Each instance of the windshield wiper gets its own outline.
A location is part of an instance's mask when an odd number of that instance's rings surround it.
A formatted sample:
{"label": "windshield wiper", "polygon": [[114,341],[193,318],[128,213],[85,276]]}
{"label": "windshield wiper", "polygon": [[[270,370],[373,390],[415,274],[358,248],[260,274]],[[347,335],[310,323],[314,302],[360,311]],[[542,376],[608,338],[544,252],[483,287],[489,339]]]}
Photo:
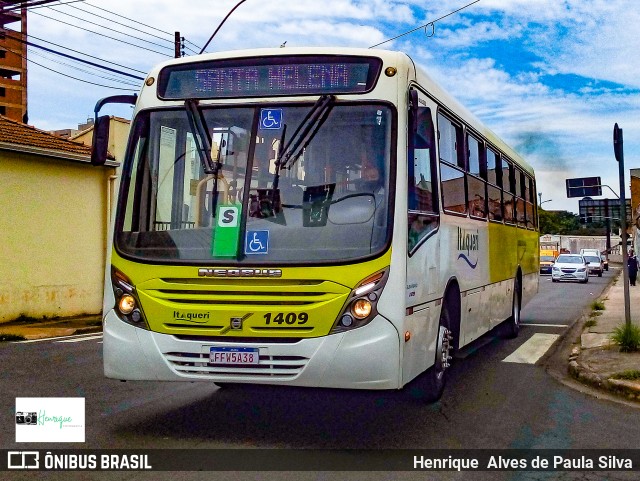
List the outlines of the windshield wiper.
{"label": "windshield wiper", "polygon": [[206,127],[206,122],[202,113],[198,105],[198,100],[192,99],[186,99],[185,104],[186,111],[196,146],[198,152],[203,166],[204,172],[209,175],[212,174],[217,174],[219,166],[218,158],[215,165],[211,157],[211,138]]}
{"label": "windshield wiper", "polygon": [[223,140],[218,148],[215,163],[211,156],[212,145],[210,136],[206,126],[206,121],[198,104],[198,101],[194,99],[186,99],[185,106],[197,151],[198,151],[205,174],[213,176],[213,189],[211,199],[211,212],[212,218],[215,218],[218,198],[218,173],[221,167],[221,154],[223,146]]}
{"label": "windshield wiper", "polygon": [[331,95],[322,95],[315,103],[289,139],[286,145],[284,143],[286,132],[286,123],[283,127],[283,130],[279,146],[277,158],[275,164],[276,171],[274,176],[273,185],[274,196],[278,186],[280,171],[282,169],[290,169],[304,151],[325,121],[335,100],[335,96]]}

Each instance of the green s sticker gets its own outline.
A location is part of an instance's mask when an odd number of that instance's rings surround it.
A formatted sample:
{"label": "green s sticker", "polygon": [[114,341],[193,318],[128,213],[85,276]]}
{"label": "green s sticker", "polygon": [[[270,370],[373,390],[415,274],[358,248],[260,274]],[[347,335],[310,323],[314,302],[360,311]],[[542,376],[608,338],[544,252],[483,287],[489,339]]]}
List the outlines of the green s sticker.
{"label": "green s sticker", "polygon": [[241,204],[232,204],[228,205],[217,205],[216,222],[213,230],[212,249],[212,255],[215,257],[236,257],[238,249],[238,242],[240,231]]}

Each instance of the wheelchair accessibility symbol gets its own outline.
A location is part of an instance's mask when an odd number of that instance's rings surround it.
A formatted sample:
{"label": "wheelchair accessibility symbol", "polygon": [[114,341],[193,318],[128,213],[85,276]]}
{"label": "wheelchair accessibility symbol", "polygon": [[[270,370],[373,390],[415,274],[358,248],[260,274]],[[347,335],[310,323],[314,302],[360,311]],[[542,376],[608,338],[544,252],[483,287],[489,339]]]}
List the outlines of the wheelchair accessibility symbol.
{"label": "wheelchair accessibility symbol", "polygon": [[245,244],[245,254],[249,255],[252,254],[268,254],[269,231],[263,230],[261,231],[247,231],[246,235]]}
{"label": "wheelchair accessibility symbol", "polygon": [[273,129],[276,130],[282,128],[282,109],[261,109],[260,116],[260,129],[267,130]]}

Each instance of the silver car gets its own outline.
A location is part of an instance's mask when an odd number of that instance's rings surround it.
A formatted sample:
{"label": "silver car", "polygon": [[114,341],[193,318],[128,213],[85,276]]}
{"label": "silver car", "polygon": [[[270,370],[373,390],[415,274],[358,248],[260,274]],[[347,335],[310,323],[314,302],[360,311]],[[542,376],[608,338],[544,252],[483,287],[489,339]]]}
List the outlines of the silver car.
{"label": "silver car", "polygon": [[583,256],[578,254],[560,254],[552,267],[552,282],[558,282],[562,280],[574,281],[578,281],[582,283],[587,283],[589,279],[589,267]]}

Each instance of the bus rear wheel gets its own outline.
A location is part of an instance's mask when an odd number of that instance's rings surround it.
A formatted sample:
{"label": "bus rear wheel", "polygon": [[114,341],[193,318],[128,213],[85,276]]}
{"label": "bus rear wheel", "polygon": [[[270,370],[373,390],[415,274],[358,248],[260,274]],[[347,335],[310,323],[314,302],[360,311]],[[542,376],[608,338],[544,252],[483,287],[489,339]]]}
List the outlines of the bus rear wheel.
{"label": "bus rear wheel", "polygon": [[[516,278],[514,285],[512,308],[511,316],[505,321],[503,328],[504,336],[508,338],[516,338],[519,333],[521,318],[521,304],[520,281]],[[551,279],[554,283],[555,280]]]}
{"label": "bus rear wheel", "polygon": [[441,398],[446,384],[447,374],[446,370],[450,367],[451,353],[453,346],[453,334],[450,329],[451,323],[451,315],[449,309],[446,304],[442,308],[439,324],[436,345],[435,360],[434,365],[421,374],[417,379],[413,381],[409,389],[412,396],[426,403],[432,403],[437,401]]}

